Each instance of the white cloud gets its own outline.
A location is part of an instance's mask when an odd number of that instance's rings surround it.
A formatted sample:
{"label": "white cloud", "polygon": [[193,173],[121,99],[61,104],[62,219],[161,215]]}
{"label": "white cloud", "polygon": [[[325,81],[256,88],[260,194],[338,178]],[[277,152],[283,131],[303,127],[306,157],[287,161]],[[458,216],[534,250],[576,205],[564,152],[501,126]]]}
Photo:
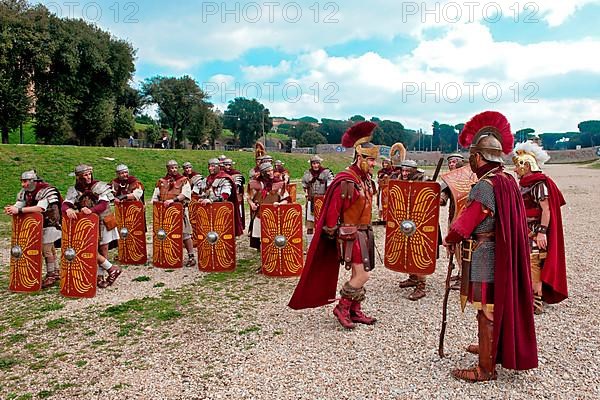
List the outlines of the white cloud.
{"label": "white cloud", "polygon": [[267,65],[253,66],[243,66],[240,68],[244,74],[245,78],[250,81],[257,80],[267,80],[277,76],[281,74],[286,73],[290,71],[290,62],[283,60],[276,66]]}

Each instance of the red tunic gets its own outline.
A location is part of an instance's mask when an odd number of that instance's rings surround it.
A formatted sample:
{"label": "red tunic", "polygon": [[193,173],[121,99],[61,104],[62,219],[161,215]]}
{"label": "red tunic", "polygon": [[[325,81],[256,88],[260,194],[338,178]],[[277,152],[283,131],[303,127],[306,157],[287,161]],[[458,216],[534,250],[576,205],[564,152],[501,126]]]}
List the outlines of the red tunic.
{"label": "red tunic", "polygon": [[523,187],[527,187],[532,186],[538,182],[543,181],[548,189],[548,197],[550,213],[550,219],[547,234],[548,243],[547,252],[547,256],[544,262],[541,274],[541,279],[543,283],[543,290],[542,290],[544,301],[550,304],[558,303],[568,297],[566,269],[566,262],[564,250],[564,241],[561,210],[559,209],[566,203],[560,191],[554,182],[546,175],[540,172],[536,172],[526,177],[521,178],[519,183]]}
{"label": "red tunic", "polygon": [[[335,302],[340,263],[335,239],[330,239],[320,234],[324,225],[331,227],[336,225],[344,210],[350,207],[353,202],[346,199],[342,199],[340,194],[341,182],[350,180],[360,185],[356,174],[360,174],[362,180],[371,179],[363,175],[358,168],[354,166],[348,167],[353,169],[354,173],[345,170],[337,174],[326,192],[323,207],[324,212],[316,223],[315,235],[309,248],[301,278],[288,304],[292,309],[314,308]],[[361,254],[356,240],[352,256]],[[355,190],[354,199],[358,199],[358,191]]]}

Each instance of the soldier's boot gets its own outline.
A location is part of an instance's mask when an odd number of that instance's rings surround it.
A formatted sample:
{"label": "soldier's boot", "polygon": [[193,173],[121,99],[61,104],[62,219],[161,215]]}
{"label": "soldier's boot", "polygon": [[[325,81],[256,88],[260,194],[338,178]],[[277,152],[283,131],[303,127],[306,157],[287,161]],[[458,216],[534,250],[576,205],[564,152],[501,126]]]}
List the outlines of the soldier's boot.
{"label": "soldier's boot", "polygon": [[112,266],[111,266],[107,272],[108,272],[108,276],[105,281],[106,283],[106,287],[111,286],[116,280],[120,275],[123,271],[118,267],[114,265]]}
{"label": "soldier's boot", "polygon": [[426,296],[425,288],[426,284],[427,283],[423,280],[419,280],[414,290],[408,297],[408,299],[412,301],[416,301]]}
{"label": "soldier's boot", "polygon": [[192,268],[196,266],[196,261],[195,257],[193,253],[189,253],[188,256],[188,258],[185,264],[186,267],[188,267]]}
{"label": "soldier's boot", "polygon": [[450,287],[451,290],[460,290],[461,282],[461,280],[460,269],[459,272],[457,275],[451,277],[451,281],[453,282]]}
{"label": "soldier's boot", "polygon": [[405,288],[416,287],[418,283],[418,280],[416,276],[411,274],[406,280],[399,282],[399,287],[401,288]]}
{"label": "soldier's boot", "polygon": [[42,283],[42,289],[48,288],[54,285],[60,281],[60,274],[55,260],[54,253],[54,248],[52,247],[50,251],[52,257],[46,257],[46,248],[43,248],[46,263],[46,267],[47,273]]}
{"label": "soldier's boot", "polygon": [[473,344],[469,344],[466,349],[467,352],[478,355],[479,353],[479,346],[478,344],[472,343]]}
{"label": "soldier's boot", "polygon": [[452,375],[456,378],[473,382],[488,381],[497,379],[497,374],[495,368],[495,361],[493,357],[493,321],[488,320],[482,311],[478,311],[479,358],[479,362],[477,366],[469,369],[457,369],[452,371]]}
{"label": "soldier's boot", "polygon": [[350,315],[350,309],[352,302],[350,299],[342,297],[339,301],[335,308],[334,307],[333,313],[336,317],[342,326],[347,329],[354,329],[355,325],[352,321]]}
{"label": "soldier's boot", "polygon": [[98,276],[97,274],[97,287],[100,288],[104,288],[108,287],[108,284],[106,282],[104,275],[99,274]]}
{"label": "soldier's boot", "polygon": [[534,292],[533,295],[533,302],[534,314],[539,315],[543,313],[543,302],[542,297],[541,295]]}
{"label": "soldier's boot", "polygon": [[362,312],[361,307],[361,303],[357,301],[353,301],[350,308],[350,315],[352,322],[364,324],[368,325],[372,325],[376,322],[376,318],[369,317]]}

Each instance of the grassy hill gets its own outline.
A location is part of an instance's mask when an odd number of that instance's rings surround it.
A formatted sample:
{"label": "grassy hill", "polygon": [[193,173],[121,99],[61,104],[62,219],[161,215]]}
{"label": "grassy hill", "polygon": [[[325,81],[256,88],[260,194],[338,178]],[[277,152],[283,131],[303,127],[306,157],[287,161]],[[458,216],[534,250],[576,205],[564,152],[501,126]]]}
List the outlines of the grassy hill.
{"label": "grassy hill", "polygon": [[[181,164],[186,161],[191,161],[195,169],[203,174],[207,171],[206,164],[208,159],[223,154],[233,159],[236,163],[235,167],[245,174],[254,166],[254,154],[250,152],[232,151],[228,152],[189,150],[176,150],[63,146],[25,145],[0,145],[0,205],[13,204],[17,193],[20,188],[20,174],[25,170],[36,169],[41,176],[49,182],[58,187],[64,195],[68,187],[73,185],[75,179],[70,175],[77,164],[84,163],[91,164],[94,168],[94,178],[108,182],[115,177],[114,167],[122,162],[129,166],[131,174],[139,178],[143,183],[149,196],[158,178],[165,175],[166,160],[175,159]],[[303,173],[309,166],[308,161],[309,155],[301,155],[285,153],[271,153],[274,158],[282,160],[290,171],[292,179],[300,179]],[[346,167],[350,161],[349,156],[336,154],[323,155],[326,166],[337,172]],[[10,221],[7,216],[1,215],[0,222]]]}

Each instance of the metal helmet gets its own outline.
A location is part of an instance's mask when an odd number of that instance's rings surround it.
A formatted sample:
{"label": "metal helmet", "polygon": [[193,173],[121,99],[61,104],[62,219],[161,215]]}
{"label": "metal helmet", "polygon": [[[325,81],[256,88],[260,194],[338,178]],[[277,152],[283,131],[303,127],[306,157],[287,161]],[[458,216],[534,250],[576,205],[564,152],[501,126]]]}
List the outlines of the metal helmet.
{"label": "metal helmet", "polygon": [[128,166],[124,164],[120,164],[116,166],[115,170],[117,174],[121,172],[129,172]]}
{"label": "metal helmet", "polygon": [[223,160],[222,164],[226,166],[232,166],[234,163],[232,159],[228,158],[227,158]]}
{"label": "metal helmet", "polygon": [[219,156],[218,159],[221,163],[223,161],[227,158],[226,156],[222,154],[222,155]]}
{"label": "metal helmet", "polygon": [[275,162],[275,166],[281,166],[286,165],[280,160],[276,160]]}
{"label": "metal helmet", "polygon": [[479,136],[475,138],[469,149],[471,154],[480,153],[482,157],[486,160],[490,162],[494,162],[503,163],[502,152],[502,143],[497,138],[491,131],[491,130],[495,128],[490,128],[490,132],[483,130],[480,132]]}
{"label": "metal helmet", "polygon": [[463,155],[458,153],[455,153],[448,155],[446,159],[448,161],[455,158],[462,160],[464,160],[465,159]]}
{"label": "metal helmet", "polygon": [[79,176],[87,172],[93,172],[93,167],[85,164],[81,164],[77,166],[76,166],[74,170],[75,174],[78,176]]}
{"label": "metal helmet", "polygon": [[407,160],[402,161],[399,166],[403,168],[410,168],[417,169],[418,165],[416,161],[407,159]]}
{"label": "metal helmet", "polygon": [[31,171],[26,171],[22,173],[21,178],[21,180],[34,180],[38,179],[36,172],[33,170],[29,170]]}
{"label": "metal helmet", "polygon": [[210,166],[210,165],[214,165],[219,166],[221,162],[220,161],[218,158],[212,158],[208,160],[207,164]]}
{"label": "metal helmet", "polygon": [[166,167],[174,166],[178,167],[178,165],[177,161],[173,160],[169,160],[168,162],[167,160]]}
{"label": "metal helmet", "polygon": [[267,154],[261,158],[261,162],[264,163],[272,163],[273,161],[273,157]]}
{"label": "metal helmet", "polygon": [[526,165],[528,164],[531,172],[538,172],[542,171],[541,166],[551,158],[546,151],[536,143],[531,141],[526,142],[518,143],[514,148],[512,160],[515,165],[517,174],[522,177],[527,172]]}
{"label": "metal helmet", "polygon": [[311,156],[309,160],[309,163],[317,162],[322,164],[323,160],[320,156],[315,154],[316,155]]}
{"label": "metal helmet", "polygon": [[192,162],[186,162],[183,164],[183,168],[191,168],[193,167],[191,163]]}
{"label": "metal helmet", "polygon": [[259,170],[261,173],[266,172],[273,169],[273,165],[269,162],[265,162],[260,165]]}

